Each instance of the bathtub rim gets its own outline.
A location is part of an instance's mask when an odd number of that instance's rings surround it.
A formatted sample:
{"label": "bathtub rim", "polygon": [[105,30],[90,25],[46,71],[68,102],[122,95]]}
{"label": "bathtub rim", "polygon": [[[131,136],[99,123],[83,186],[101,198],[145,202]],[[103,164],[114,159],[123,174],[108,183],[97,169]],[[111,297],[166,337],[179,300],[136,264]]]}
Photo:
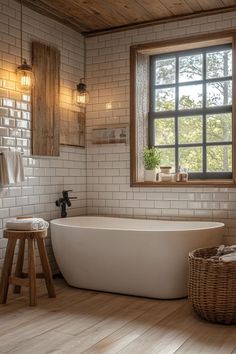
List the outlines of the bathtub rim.
{"label": "bathtub rim", "polygon": [[[75,216],[64,218],[59,218],[50,220],[50,225],[54,225],[60,227],[66,228],[67,229],[71,228],[76,229],[109,230],[118,231],[127,231],[144,232],[142,231],[149,232],[178,232],[195,231],[210,230],[217,229],[221,229],[225,228],[225,224],[221,222],[212,221],[180,220],[174,220],[152,219],[140,218],[136,217],[132,218],[128,217],[104,216],[82,215],[80,216]],[[165,229],[159,229],[135,228],[131,228],[109,227],[104,227],[93,225],[82,225],[84,226],[79,225],[63,224],[63,221],[68,221],[72,219],[79,219],[82,218],[88,219],[90,218],[97,219],[102,218],[113,219],[117,219],[147,221],[154,221],[158,222],[171,224],[178,223],[184,223],[188,224],[193,223],[202,224],[202,227],[174,229],[169,228]],[[210,227],[209,224],[213,224]]]}

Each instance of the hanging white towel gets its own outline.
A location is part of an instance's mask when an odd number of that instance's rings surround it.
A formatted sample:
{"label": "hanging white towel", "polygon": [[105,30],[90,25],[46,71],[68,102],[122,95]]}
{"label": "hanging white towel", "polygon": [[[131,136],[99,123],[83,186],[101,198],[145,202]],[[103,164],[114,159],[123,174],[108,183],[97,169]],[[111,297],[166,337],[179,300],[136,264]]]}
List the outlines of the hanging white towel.
{"label": "hanging white towel", "polygon": [[33,218],[19,219],[13,218],[15,219],[10,220],[7,222],[6,223],[6,229],[17,230],[21,230],[29,231],[46,229],[49,227],[49,223],[43,219],[41,218]]}
{"label": "hanging white towel", "polygon": [[5,165],[5,160],[2,153],[1,155],[0,153],[0,186],[4,186],[9,184],[9,180],[6,166]]}
{"label": "hanging white towel", "polygon": [[5,151],[1,153],[0,158],[0,185],[2,186],[12,184],[19,183],[24,181],[24,169],[22,156],[20,152],[16,151]]}

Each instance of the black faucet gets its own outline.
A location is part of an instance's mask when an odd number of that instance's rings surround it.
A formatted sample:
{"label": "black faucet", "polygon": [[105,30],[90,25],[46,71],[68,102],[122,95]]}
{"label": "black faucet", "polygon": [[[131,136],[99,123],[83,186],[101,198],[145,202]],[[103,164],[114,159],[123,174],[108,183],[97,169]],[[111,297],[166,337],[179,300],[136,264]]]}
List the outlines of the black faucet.
{"label": "black faucet", "polygon": [[66,206],[70,207],[71,206],[71,202],[70,199],[77,199],[77,197],[69,197],[68,193],[73,191],[71,190],[63,190],[62,193],[62,198],[59,198],[55,203],[57,207],[61,207],[61,217],[63,218],[67,216]]}

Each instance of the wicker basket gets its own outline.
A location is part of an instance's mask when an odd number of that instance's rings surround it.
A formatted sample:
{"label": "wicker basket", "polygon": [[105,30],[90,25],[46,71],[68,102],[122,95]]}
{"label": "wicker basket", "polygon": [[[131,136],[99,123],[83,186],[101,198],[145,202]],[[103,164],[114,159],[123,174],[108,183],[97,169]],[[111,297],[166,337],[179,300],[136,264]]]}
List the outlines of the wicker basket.
{"label": "wicker basket", "polygon": [[217,247],[212,248],[204,248],[195,250],[189,254],[189,284],[188,288],[189,292],[189,298],[192,303],[193,309],[202,317],[209,321],[224,324],[236,324],[236,261],[228,262],[228,263],[213,259],[209,259],[209,257],[216,255]]}

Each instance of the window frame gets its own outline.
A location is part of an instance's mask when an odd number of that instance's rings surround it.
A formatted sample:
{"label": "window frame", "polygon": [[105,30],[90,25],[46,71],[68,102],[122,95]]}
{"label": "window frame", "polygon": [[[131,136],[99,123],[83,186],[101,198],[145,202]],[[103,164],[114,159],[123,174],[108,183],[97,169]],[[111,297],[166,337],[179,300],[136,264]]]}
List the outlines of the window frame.
{"label": "window frame", "polygon": [[[202,159],[203,172],[189,173],[189,178],[194,180],[199,179],[203,180],[212,179],[232,179],[233,175],[233,172],[207,172],[207,146],[229,146],[233,145],[233,142],[207,142],[206,137],[206,116],[211,114],[228,113],[232,113],[232,105],[218,106],[207,107],[206,102],[207,97],[206,88],[207,84],[217,82],[232,81],[232,75],[223,77],[209,78],[206,77],[206,53],[220,51],[228,49],[232,49],[232,44],[230,43],[213,46],[179,51],[170,53],[153,55],[149,57],[150,63],[149,69],[150,85],[149,113],[148,126],[148,136],[149,146],[156,146],[161,149],[164,148],[174,148],[175,152],[176,170],[179,164],[179,156],[178,152],[180,147],[201,147],[203,151],[202,150],[203,161]],[[193,143],[179,144],[178,140],[179,126],[179,117],[198,116],[196,115],[202,116],[202,143]],[[178,63],[180,57],[186,56],[192,54],[203,54],[203,64],[202,62],[203,75],[201,80],[197,80],[181,82],[177,80],[179,76],[179,67]],[[179,93],[179,88],[183,87],[196,85],[201,83],[202,87],[202,108],[188,109],[178,109]],[[175,83],[158,85],[155,84],[155,64],[157,59],[167,59],[170,58],[176,58],[176,63],[175,74],[176,78]],[[155,121],[164,118],[174,118],[175,126],[175,144],[159,145],[155,145]],[[169,111],[154,111],[155,97],[155,90],[163,88],[175,88],[175,110]]]}
{"label": "window frame", "polygon": [[[165,186],[178,187],[204,186],[209,187],[236,187],[236,158],[235,148],[236,134],[235,130],[236,104],[236,48],[236,31],[229,30],[227,31],[201,35],[186,37],[188,38],[173,39],[151,43],[140,44],[134,45],[130,47],[130,163],[130,183],[131,187],[167,187]],[[141,54],[148,57],[152,56],[156,54],[181,51],[198,48],[223,45],[228,43],[232,44],[232,62],[233,66],[232,71],[232,156],[232,166],[233,164],[232,179],[224,178],[219,179],[215,178],[210,179],[194,179],[187,182],[145,182],[139,177],[138,166],[140,163],[139,159],[141,151],[139,145],[139,132],[137,120],[137,116],[141,114],[136,110],[139,109],[141,97],[137,97],[137,84],[140,80],[138,68],[139,70],[138,56]],[[148,120],[144,124],[148,125]]]}

